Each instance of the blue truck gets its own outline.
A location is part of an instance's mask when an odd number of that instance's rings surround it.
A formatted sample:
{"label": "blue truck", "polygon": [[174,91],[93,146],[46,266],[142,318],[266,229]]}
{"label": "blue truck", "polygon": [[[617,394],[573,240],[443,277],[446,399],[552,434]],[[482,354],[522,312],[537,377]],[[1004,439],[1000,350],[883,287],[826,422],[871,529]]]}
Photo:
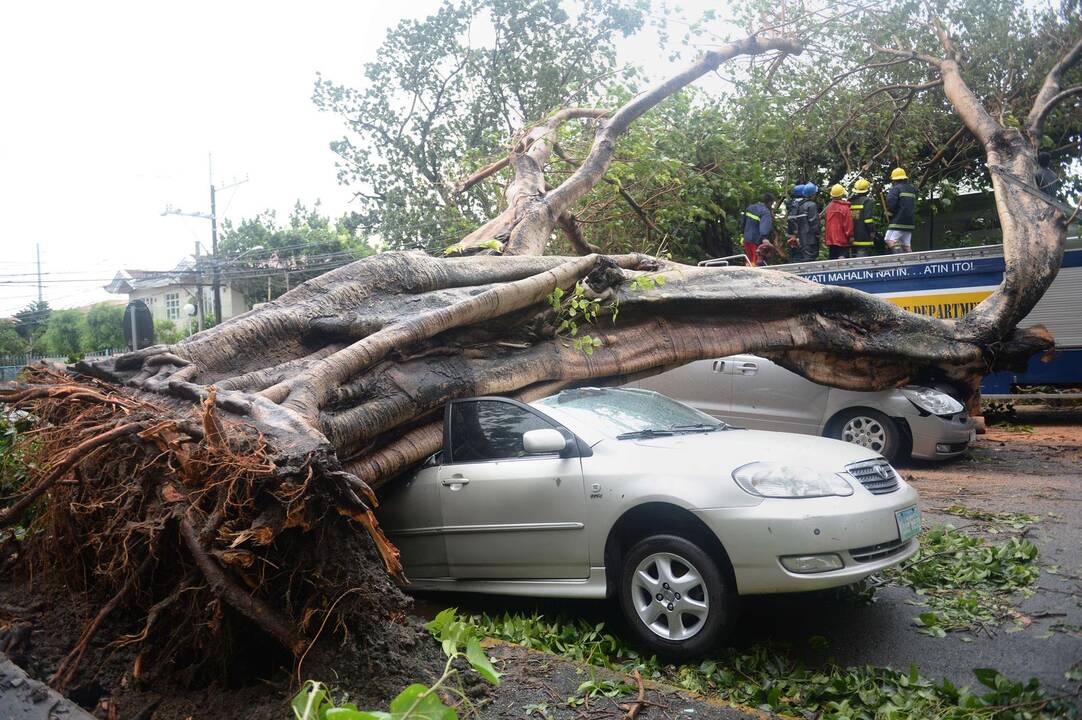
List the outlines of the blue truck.
{"label": "blue truck", "polygon": [[[914,252],[904,254],[801,263],[776,267],[820,283],[845,286],[878,295],[912,312],[944,319],[961,317],[991,293],[1001,282],[1005,266],[1002,244],[967,248]],[[1019,387],[1051,386],[1060,390],[1053,397],[1082,397],[1082,238],[1069,238],[1060,272],[1050,288],[1020,326],[1044,325],[1056,339],[1056,351],[1050,359],[1032,358],[1025,373],[1002,372],[988,375],[982,384],[982,394],[989,399],[1009,398]],[[1041,394],[1027,393],[1027,397],[1040,398]]]}

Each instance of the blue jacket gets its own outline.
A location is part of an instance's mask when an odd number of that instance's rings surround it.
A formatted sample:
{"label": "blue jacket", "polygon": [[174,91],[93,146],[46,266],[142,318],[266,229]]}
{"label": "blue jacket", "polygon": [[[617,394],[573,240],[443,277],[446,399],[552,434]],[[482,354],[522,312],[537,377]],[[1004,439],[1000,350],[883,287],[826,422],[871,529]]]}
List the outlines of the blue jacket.
{"label": "blue jacket", "polygon": [[759,245],[764,238],[768,238],[772,231],[773,227],[772,211],[760,201],[749,206],[744,213],[741,224],[744,241]]}

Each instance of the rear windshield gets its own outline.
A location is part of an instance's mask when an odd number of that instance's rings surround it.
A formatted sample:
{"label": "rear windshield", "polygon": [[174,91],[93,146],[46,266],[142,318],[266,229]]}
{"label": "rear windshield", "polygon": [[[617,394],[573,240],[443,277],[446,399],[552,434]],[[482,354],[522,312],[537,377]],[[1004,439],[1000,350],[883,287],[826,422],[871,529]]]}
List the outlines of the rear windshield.
{"label": "rear windshield", "polygon": [[611,437],[650,429],[657,430],[667,430],[677,426],[699,425],[724,426],[721,422],[708,415],[656,392],[639,390],[586,388],[578,390],[565,391],[537,402],[538,406],[551,407]]}

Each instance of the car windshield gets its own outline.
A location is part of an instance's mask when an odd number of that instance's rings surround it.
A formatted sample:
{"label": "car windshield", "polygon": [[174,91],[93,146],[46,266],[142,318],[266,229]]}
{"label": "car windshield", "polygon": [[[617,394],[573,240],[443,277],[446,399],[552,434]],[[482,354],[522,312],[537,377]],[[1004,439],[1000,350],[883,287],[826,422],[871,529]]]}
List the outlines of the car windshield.
{"label": "car windshield", "polygon": [[651,434],[671,434],[679,432],[705,432],[726,429],[725,423],[658,393],[640,390],[584,388],[566,391],[538,402],[540,406],[551,407],[611,437],[636,436]]}

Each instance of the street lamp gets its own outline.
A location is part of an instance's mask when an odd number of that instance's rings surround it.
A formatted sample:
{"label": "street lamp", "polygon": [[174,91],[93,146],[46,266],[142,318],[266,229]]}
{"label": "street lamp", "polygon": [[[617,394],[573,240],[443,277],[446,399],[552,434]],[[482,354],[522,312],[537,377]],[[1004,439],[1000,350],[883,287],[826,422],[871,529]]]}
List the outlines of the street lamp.
{"label": "street lamp", "polygon": [[183,309],[188,318],[188,336],[191,337],[193,320],[197,312],[197,309],[195,305],[189,302],[185,304]]}

